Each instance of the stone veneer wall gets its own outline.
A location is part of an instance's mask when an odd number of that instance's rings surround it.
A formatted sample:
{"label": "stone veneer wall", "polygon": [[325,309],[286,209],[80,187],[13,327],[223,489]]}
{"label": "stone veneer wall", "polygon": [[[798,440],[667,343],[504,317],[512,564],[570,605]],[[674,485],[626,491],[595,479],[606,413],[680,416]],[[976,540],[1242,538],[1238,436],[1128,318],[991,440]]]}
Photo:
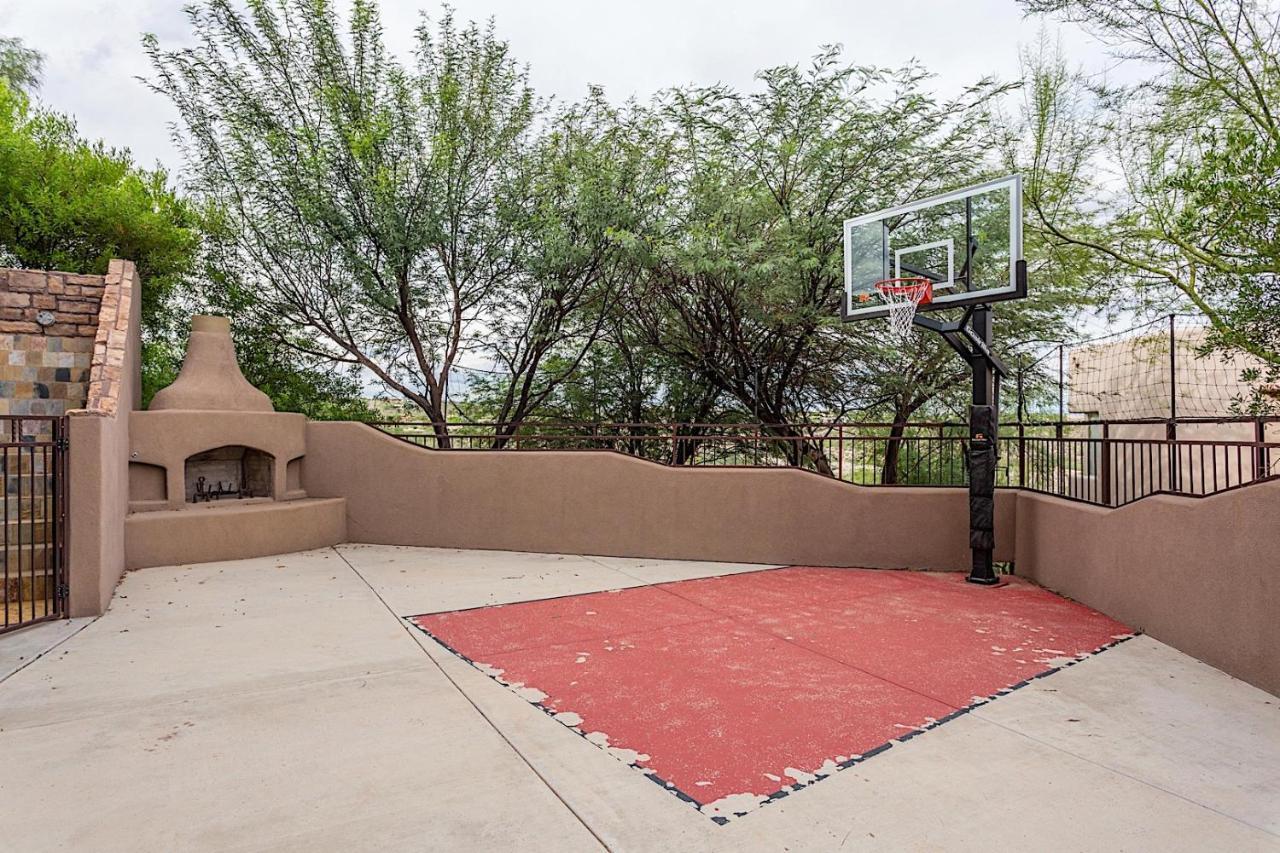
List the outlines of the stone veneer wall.
{"label": "stone veneer wall", "polygon": [[[60,416],[86,405],[106,283],[105,276],[0,268],[0,415],[27,416]],[[45,470],[48,453],[11,448],[0,459],[6,497],[3,535],[0,539],[9,570],[4,591],[10,624],[46,615],[47,598],[53,583],[51,514],[55,511],[49,472]],[[31,420],[5,423],[4,442],[49,441],[53,427],[46,421]],[[43,312],[48,312],[53,322],[43,325],[36,319]]]}
{"label": "stone veneer wall", "polygon": [[95,328],[85,408],[89,412],[101,415],[116,415],[123,397],[124,409],[141,409],[140,350],[140,313],[141,285],[132,262],[113,260],[106,276]]}
{"label": "stone veneer wall", "polygon": [[[84,406],[88,395],[89,376],[105,282],[103,276],[0,268],[0,367],[0,415],[59,415]],[[51,312],[54,323],[43,327],[35,320],[41,311]]]}

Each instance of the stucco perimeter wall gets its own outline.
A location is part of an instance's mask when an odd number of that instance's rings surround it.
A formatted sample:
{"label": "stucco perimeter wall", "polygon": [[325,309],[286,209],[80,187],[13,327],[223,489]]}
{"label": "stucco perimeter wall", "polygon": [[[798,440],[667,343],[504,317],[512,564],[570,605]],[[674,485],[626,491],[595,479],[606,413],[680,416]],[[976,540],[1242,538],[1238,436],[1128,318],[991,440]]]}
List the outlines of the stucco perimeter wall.
{"label": "stucco perimeter wall", "polygon": [[104,611],[125,566],[125,518],[128,506],[129,416],[140,400],[140,309],[141,283],[131,261],[112,260],[106,278],[90,370],[88,397],[85,409],[69,411],[68,497],[69,515],[67,546],[70,596],[69,607],[72,616],[95,615]]}
{"label": "stucco perimeter wall", "polygon": [[1269,482],[1206,498],[1151,497],[1113,511],[1029,493],[1017,495],[1016,573],[1097,609],[1187,653],[1270,692],[1280,695],[1280,482]]}
{"label": "stucco perimeter wall", "polygon": [[243,504],[239,502],[179,510],[134,513],[125,520],[126,565],[128,569],[176,565],[186,563],[244,559],[327,547],[347,541],[345,502],[340,498],[327,499],[306,499]]}
{"label": "stucco perimeter wall", "polygon": [[[793,469],[672,468],[609,452],[434,451],[418,448],[355,423],[310,423],[303,483],[309,495],[347,498],[349,540],[366,543],[760,563],[968,570],[967,492],[959,489],[857,487]],[[998,560],[1012,559],[1016,493],[1004,492],[998,499]]]}

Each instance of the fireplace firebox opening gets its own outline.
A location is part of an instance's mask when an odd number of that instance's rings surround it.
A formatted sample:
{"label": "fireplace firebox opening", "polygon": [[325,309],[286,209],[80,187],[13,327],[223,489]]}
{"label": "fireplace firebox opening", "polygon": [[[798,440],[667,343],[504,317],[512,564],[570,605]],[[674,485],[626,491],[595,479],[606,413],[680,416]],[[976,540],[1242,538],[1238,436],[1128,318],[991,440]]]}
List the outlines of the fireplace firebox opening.
{"label": "fireplace firebox opening", "polygon": [[217,448],[193,455],[185,461],[185,483],[186,503],[196,503],[215,501],[273,497],[274,459],[272,455],[250,447],[231,445]]}

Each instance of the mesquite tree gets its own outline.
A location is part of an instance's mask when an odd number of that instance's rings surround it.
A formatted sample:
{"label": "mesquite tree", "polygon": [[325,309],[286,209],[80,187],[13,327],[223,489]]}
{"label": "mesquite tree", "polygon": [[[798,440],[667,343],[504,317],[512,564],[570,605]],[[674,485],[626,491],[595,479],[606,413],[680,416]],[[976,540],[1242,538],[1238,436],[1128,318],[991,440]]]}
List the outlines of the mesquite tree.
{"label": "mesquite tree", "polygon": [[[1052,55],[1030,64],[1028,83],[1038,95],[1029,114],[1030,173],[1045,180],[1030,182],[1029,200],[1040,226],[1063,244],[1087,249],[1115,269],[1110,284],[1125,283],[1130,295],[1169,294],[1196,307],[1210,321],[1214,346],[1248,353],[1263,362],[1272,380],[1280,378],[1280,247],[1276,226],[1280,218],[1280,7],[1274,0],[1021,0],[1028,9],[1073,20],[1103,39],[1121,60],[1137,60],[1133,84],[1105,88],[1072,71]],[[1051,203],[1065,197],[1086,199],[1084,206]],[[1035,188],[1048,189],[1049,204]],[[1114,163],[1115,174],[1102,168]]]}
{"label": "mesquite tree", "polygon": [[278,328],[280,341],[307,353],[357,367],[419,406],[445,441],[447,376],[465,353],[488,349],[512,369],[503,418],[518,421],[564,377],[538,368],[552,348],[584,351],[597,333],[613,287],[611,227],[632,175],[618,138],[597,138],[599,102],[549,117],[538,103],[522,69],[490,28],[456,26],[450,14],[416,29],[414,64],[405,68],[386,52],[376,8],[366,0],[354,0],[346,25],[330,3],[307,0],[250,0],[245,13],[232,0],[206,0],[188,9],[194,46],[164,51],[152,35],[144,41],[157,75],[151,84],[175,103],[190,187],[217,219],[216,238],[210,241],[210,265],[256,297],[258,317]]}
{"label": "mesquite tree", "polygon": [[[901,358],[878,325],[843,326],[837,321],[843,288],[842,221],[849,216],[962,184],[983,172],[984,106],[1002,87],[982,80],[954,101],[939,102],[923,88],[928,75],[916,66],[893,72],[847,65],[834,48],[819,55],[810,67],[785,66],[761,72],[762,90],[747,95],[722,87],[673,92],[635,132],[663,164],[669,188],[654,230],[640,236],[633,321],[657,350],[687,367],[770,427],[791,461],[829,471],[829,463],[799,424],[811,411],[832,414],[873,405],[885,390],[867,380],[883,361]],[[921,339],[920,346],[931,351],[943,346],[939,340]]]}

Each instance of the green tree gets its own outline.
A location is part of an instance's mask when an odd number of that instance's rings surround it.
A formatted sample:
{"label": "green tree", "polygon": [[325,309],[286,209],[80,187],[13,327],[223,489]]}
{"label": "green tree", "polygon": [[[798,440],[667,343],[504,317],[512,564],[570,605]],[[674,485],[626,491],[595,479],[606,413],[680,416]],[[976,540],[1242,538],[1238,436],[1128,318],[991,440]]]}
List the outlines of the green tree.
{"label": "green tree", "polygon": [[163,325],[170,295],[191,270],[200,240],[189,205],[170,187],[165,171],[139,169],[127,152],[81,138],[71,118],[32,106],[26,96],[0,81],[0,251],[8,264],[32,268],[55,269],[88,274],[103,274],[111,257],[133,259],[143,280],[143,313],[145,330],[149,335]]}
{"label": "green tree", "polygon": [[[180,296],[183,308],[229,317],[240,366],[247,380],[269,395],[276,410],[300,413],[314,419],[369,420],[375,416],[366,402],[359,375],[350,368],[303,353],[280,336],[290,333],[266,314],[265,307],[254,288],[228,275],[215,259],[225,237],[222,218],[216,210],[200,211],[199,220],[203,238],[197,273],[190,277]],[[184,349],[185,328],[174,327],[169,333],[154,340],[143,363],[144,404],[148,404],[153,393],[173,381],[180,366]]]}
{"label": "green tree", "polygon": [[386,54],[376,7],[365,0],[353,1],[346,28],[331,3],[308,0],[252,0],[246,14],[231,0],[207,0],[188,9],[195,46],[165,52],[150,35],[144,43],[158,75],[153,85],[178,107],[193,192],[223,213],[230,238],[217,259],[222,274],[252,291],[283,344],[308,355],[361,369],[420,407],[446,442],[445,386],[452,367],[468,352],[486,351],[511,366],[503,417],[517,422],[564,377],[542,369],[543,360],[555,350],[586,351],[611,298],[611,213],[627,192],[628,168],[611,160],[625,139],[596,139],[593,105],[547,119],[555,129],[540,137],[534,123],[544,115],[522,70],[490,28],[456,26],[450,13],[416,30],[415,65],[406,69]]}
{"label": "green tree", "polygon": [[[818,413],[831,418],[852,410],[891,408],[895,418],[904,419],[956,380],[925,367],[955,360],[939,341],[921,335],[909,359],[885,344],[877,327],[839,324],[839,303],[843,293],[842,221],[853,215],[965,183],[991,165],[981,152],[988,102],[1004,89],[991,80],[979,81],[955,102],[938,102],[924,87],[929,75],[916,66],[892,72],[847,65],[833,48],[819,55],[810,67],[785,66],[760,72],[762,91],[747,95],[722,87],[672,92],[635,131],[663,164],[669,188],[655,230],[636,237],[639,273],[632,301],[635,322],[648,344],[772,428],[792,462],[828,470],[829,463],[799,425]],[[903,388],[903,370],[885,369],[905,361],[921,368]]]}
{"label": "green tree", "polygon": [[[1275,4],[1238,0],[1023,0],[1027,8],[1077,22],[1110,44],[1118,58],[1136,60],[1141,79],[1129,86],[1092,85],[1079,73],[1067,73],[1060,60],[1034,64],[1028,80],[1040,95],[1032,115],[1037,168],[1053,179],[1041,186],[1059,200],[1086,199],[1086,204],[1051,204],[1036,196],[1033,208],[1042,227],[1065,245],[1086,248],[1111,266],[1117,278],[1138,295],[1169,292],[1200,310],[1210,321],[1215,347],[1244,351],[1263,361],[1273,378],[1280,378],[1280,306],[1275,295],[1280,286],[1280,242],[1274,229],[1280,215],[1280,79],[1280,9]],[[1103,178],[1102,164],[1115,164],[1120,173],[1112,181]]]}
{"label": "green tree", "polygon": [[278,409],[303,412],[314,417],[368,417],[357,383],[328,364],[314,365],[276,342],[245,307],[243,295],[224,290],[218,294],[201,284],[202,233],[208,226],[192,205],[172,188],[164,171],[138,169],[127,152],[81,138],[71,118],[32,105],[26,96],[0,81],[0,254],[7,265],[103,274],[111,257],[129,258],[136,263],[142,279],[143,401],[145,406],[155,391],[173,381],[181,360],[185,321],[192,309],[225,311],[235,319],[238,350],[247,377],[271,396]]}
{"label": "green tree", "polygon": [[[984,80],[958,102],[940,103],[928,96],[920,69],[886,72],[845,66],[829,51],[809,69],[786,67],[763,73],[764,92],[747,96],[724,87],[667,93],[658,103],[617,116],[628,138],[640,141],[652,165],[642,171],[652,213],[636,219],[639,230],[617,231],[635,271],[605,330],[575,370],[539,408],[537,416],[553,420],[661,421],[682,423],[764,421],[780,439],[776,451],[824,471],[829,464],[805,422],[854,414],[901,424],[924,411],[964,418],[970,368],[937,337],[920,333],[904,346],[884,341],[882,324],[841,325],[838,316],[843,287],[841,221],[853,214],[988,177],[1005,167],[988,153],[991,99],[1005,88]],[[1021,343],[1060,334],[1064,319],[1088,301],[1077,269],[1057,270],[1051,247],[1032,236],[1026,250],[1037,281],[1029,299],[997,306],[997,348],[1006,356]],[[489,417],[503,378],[483,375],[470,379],[461,407],[468,418]],[[886,82],[897,88],[883,101],[868,93]],[[897,457],[891,452],[882,476],[893,482]],[[696,448],[697,426],[679,448]],[[547,362],[572,368],[568,359]]]}
{"label": "green tree", "polygon": [[38,88],[43,67],[43,55],[38,51],[25,46],[21,39],[13,37],[0,37],[0,80],[16,91],[28,93]]}

